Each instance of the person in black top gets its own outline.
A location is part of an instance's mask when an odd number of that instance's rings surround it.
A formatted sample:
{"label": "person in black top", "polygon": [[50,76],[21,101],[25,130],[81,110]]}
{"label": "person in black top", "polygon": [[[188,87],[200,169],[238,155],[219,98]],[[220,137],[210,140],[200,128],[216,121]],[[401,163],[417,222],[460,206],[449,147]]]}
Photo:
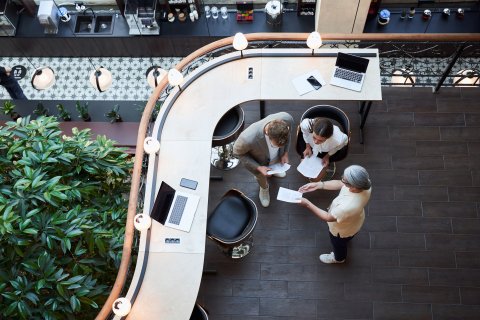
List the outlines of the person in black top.
{"label": "person in black top", "polygon": [[0,84],[5,87],[9,94],[12,99],[27,100],[27,98],[24,94],[22,89],[15,78],[14,77],[11,73],[11,69],[9,68],[1,67],[0,65]]}

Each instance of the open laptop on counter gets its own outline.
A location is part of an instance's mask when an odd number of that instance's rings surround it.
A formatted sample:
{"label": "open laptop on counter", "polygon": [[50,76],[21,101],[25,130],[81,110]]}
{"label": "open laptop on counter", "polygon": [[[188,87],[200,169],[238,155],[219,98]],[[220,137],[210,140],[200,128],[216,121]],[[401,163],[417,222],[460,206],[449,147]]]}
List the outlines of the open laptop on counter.
{"label": "open laptop on counter", "polygon": [[366,73],[369,62],[369,59],[360,57],[355,55],[338,52],[336,63],[333,72],[330,83],[332,85],[337,86],[351,90],[361,92]]}

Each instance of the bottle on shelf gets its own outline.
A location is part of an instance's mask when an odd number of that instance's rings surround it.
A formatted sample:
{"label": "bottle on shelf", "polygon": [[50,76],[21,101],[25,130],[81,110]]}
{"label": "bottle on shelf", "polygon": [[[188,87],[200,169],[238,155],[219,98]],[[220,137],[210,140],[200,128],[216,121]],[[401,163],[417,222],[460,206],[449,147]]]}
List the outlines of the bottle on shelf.
{"label": "bottle on shelf", "polygon": [[415,7],[411,7],[409,11],[408,17],[409,19],[413,19],[413,18],[415,14]]}

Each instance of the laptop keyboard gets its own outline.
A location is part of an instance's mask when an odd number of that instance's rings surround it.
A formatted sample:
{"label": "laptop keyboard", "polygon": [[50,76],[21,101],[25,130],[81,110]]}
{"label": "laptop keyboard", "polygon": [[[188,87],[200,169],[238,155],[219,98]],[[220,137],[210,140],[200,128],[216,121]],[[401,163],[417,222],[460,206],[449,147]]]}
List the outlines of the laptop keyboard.
{"label": "laptop keyboard", "polygon": [[184,211],[185,206],[187,202],[188,197],[178,195],[172,209],[172,211],[168,222],[172,224],[179,225]]}
{"label": "laptop keyboard", "polygon": [[334,76],[335,77],[354,82],[359,83],[361,82],[363,75],[363,74],[348,70],[339,68],[338,67],[335,71]]}

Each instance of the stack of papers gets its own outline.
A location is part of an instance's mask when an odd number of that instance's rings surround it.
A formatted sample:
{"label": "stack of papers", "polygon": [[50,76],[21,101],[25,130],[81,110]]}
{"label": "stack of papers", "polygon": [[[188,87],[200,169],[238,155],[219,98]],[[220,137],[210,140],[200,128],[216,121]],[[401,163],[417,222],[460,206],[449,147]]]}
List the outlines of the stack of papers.
{"label": "stack of papers", "polygon": [[293,203],[300,203],[302,197],[302,193],[297,191],[281,187],[280,186],[279,191],[277,196],[277,200]]}
{"label": "stack of papers", "polygon": [[301,161],[297,169],[300,173],[306,177],[311,178],[317,178],[324,166],[322,162],[322,159],[317,157],[317,156],[312,155],[309,157],[307,157]]}
{"label": "stack of papers", "polygon": [[279,163],[276,163],[272,165],[267,166],[272,169],[267,172],[270,175],[285,172],[290,169],[291,166],[287,163],[283,164]]}

